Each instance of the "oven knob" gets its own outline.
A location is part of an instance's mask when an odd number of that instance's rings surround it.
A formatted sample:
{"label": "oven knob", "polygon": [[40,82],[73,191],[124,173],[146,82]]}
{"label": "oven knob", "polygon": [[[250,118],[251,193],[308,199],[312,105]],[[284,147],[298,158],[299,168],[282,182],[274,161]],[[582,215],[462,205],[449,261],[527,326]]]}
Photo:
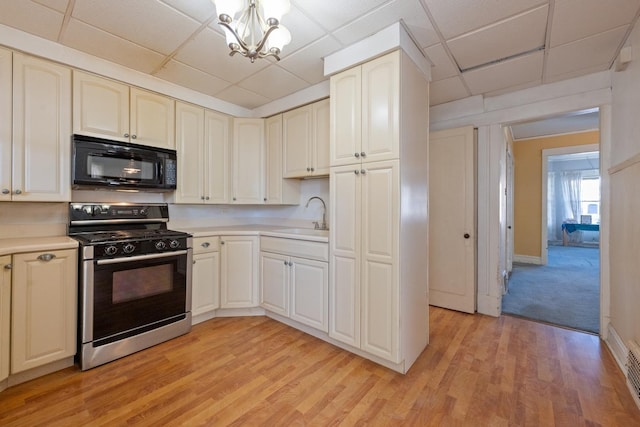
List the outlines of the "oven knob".
{"label": "oven knob", "polygon": [[111,256],[111,255],[115,255],[117,252],[117,247],[115,246],[107,246],[104,250],[105,254]]}
{"label": "oven knob", "polygon": [[172,249],[174,249],[179,248],[180,244],[181,243],[177,240],[171,240],[169,244]]}
{"label": "oven knob", "polygon": [[96,216],[100,214],[101,214],[102,210],[100,206],[93,206],[91,209],[91,214],[92,216]]}
{"label": "oven knob", "polygon": [[157,241],[155,244],[155,248],[158,250],[164,250],[166,247],[166,245],[164,241]]}
{"label": "oven knob", "polygon": [[135,249],[135,247],[133,244],[129,243],[128,243],[123,247],[123,251],[128,254],[132,253]]}

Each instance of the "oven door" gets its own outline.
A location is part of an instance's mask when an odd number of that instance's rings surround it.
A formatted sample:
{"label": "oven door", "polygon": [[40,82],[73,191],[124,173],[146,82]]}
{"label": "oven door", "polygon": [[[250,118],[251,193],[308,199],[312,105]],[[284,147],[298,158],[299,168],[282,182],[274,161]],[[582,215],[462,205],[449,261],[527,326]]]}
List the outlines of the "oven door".
{"label": "oven door", "polygon": [[[85,261],[85,270],[83,328],[83,343],[93,342],[93,346],[97,347],[148,331],[184,319],[191,308],[191,249],[175,252],[108,259]],[[92,274],[86,270],[93,270]]]}

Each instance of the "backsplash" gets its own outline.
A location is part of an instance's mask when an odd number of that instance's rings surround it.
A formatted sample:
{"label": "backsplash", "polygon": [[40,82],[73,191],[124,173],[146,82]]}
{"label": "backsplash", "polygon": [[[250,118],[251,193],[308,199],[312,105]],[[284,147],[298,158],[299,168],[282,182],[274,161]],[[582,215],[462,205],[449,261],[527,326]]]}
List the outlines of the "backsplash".
{"label": "backsplash", "polygon": [[[236,225],[237,224],[265,224],[284,225],[296,227],[313,227],[312,221],[319,221],[322,216],[322,204],[315,201],[305,208],[306,201],[313,196],[320,196],[327,205],[327,224],[331,225],[329,214],[329,178],[302,180],[301,185],[301,193],[300,204],[291,206],[271,205],[169,205],[170,221],[168,228]],[[68,220],[68,203],[42,203],[0,202],[0,238],[38,237],[66,235]],[[73,202],[97,202],[110,203],[119,202],[142,203],[164,203],[163,193],[126,193],[110,191],[73,191]]]}

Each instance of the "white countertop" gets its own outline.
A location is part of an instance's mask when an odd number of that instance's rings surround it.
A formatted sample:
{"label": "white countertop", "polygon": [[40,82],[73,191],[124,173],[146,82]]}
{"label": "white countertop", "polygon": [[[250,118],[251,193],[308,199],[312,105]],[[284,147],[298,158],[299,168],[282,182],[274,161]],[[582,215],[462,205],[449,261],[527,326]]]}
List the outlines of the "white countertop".
{"label": "white countertop", "polygon": [[78,241],[66,236],[55,236],[53,237],[36,237],[18,238],[0,239],[0,255],[5,255],[18,253],[33,252],[48,250],[71,249],[78,247]]}
{"label": "white countertop", "polygon": [[264,225],[252,224],[250,225],[244,225],[201,227],[176,227],[174,229],[192,234],[195,237],[204,237],[220,235],[245,235],[268,236],[295,239],[328,243],[328,230],[321,231],[312,229],[298,228],[284,226]]}

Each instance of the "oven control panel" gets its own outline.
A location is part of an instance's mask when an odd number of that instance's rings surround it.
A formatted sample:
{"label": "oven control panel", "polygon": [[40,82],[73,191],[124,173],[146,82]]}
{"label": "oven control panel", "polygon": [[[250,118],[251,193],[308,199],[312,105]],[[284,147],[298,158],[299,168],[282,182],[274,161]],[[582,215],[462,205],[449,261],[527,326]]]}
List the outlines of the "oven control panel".
{"label": "oven control panel", "polygon": [[94,221],[125,220],[129,219],[139,220],[143,219],[152,220],[164,220],[168,219],[168,206],[165,204],[125,204],[121,203],[111,204],[96,204],[72,203],[70,206],[70,219],[72,223],[80,223],[84,221]]}
{"label": "oven control panel", "polygon": [[148,255],[150,254],[170,252],[188,249],[189,246],[187,237],[169,237],[165,238],[160,238],[126,241],[118,241],[106,242],[94,245],[94,259],[107,258],[114,258],[138,255]]}

